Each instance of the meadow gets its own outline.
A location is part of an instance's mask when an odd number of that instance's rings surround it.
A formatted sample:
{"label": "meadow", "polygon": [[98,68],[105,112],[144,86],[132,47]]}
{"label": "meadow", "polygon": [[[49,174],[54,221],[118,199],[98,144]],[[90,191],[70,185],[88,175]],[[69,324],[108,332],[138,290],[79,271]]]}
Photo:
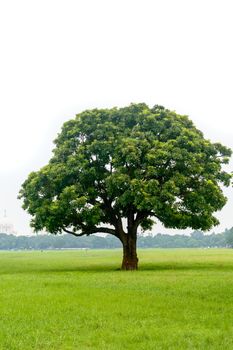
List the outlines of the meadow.
{"label": "meadow", "polygon": [[233,349],[233,249],[176,249],[170,250],[150,249],[139,250],[140,270],[135,272],[124,272],[119,270],[122,250],[54,251],[0,252],[0,350],[69,350],[73,349],[84,350],[92,349],[99,350],[120,350],[199,349]]}

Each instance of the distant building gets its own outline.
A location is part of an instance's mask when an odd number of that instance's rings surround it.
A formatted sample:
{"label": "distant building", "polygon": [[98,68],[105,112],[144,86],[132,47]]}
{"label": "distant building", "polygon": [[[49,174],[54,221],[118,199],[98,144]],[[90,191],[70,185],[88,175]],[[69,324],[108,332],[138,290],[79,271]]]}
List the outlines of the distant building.
{"label": "distant building", "polygon": [[17,235],[15,234],[17,234],[14,228],[14,226],[9,220],[7,217],[6,213],[6,209],[4,212],[4,216],[1,218],[0,219],[0,233],[11,234]]}

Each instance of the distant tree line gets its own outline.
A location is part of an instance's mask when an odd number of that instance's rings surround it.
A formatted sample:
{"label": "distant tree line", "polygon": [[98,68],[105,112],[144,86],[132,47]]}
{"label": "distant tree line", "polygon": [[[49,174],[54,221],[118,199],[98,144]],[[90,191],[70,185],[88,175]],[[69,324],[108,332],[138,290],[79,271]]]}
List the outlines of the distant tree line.
{"label": "distant tree line", "polygon": [[[76,249],[80,248],[97,249],[106,249],[121,248],[121,244],[118,239],[110,235],[104,237],[93,235],[89,237],[85,236],[78,238],[68,234],[55,236],[50,234],[45,235],[25,236],[17,236],[0,233],[0,250],[25,250],[30,249],[35,250],[58,249]],[[212,248],[216,247],[220,248],[227,247],[233,247],[233,226],[231,229],[227,229],[222,233],[205,234],[200,231],[195,231],[188,235],[184,235],[178,234],[174,235],[162,234],[158,234],[154,236],[138,236],[138,248],[199,248],[203,247],[208,248]]]}

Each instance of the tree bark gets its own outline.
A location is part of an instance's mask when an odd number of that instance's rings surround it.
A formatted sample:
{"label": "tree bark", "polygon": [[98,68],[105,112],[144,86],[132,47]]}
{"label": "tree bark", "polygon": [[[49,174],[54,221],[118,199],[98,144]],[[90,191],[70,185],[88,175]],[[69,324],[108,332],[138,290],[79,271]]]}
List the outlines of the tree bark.
{"label": "tree bark", "polygon": [[136,235],[130,236],[132,235],[127,234],[123,242],[123,257],[121,270],[137,270],[138,268],[138,262],[136,246]]}

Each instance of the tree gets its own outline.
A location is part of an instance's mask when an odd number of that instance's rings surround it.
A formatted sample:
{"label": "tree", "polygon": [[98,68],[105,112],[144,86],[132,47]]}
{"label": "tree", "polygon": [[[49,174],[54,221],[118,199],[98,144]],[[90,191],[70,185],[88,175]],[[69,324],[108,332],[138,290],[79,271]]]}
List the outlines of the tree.
{"label": "tree", "polygon": [[197,230],[195,231],[194,231],[191,233],[191,237],[198,240],[202,240],[204,235],[203,232]]}
{"label": "tree", "polygon": [[220,185],[229,186],[231,175],[222,170],[222,164],[228,163],[232,151],[218,143],[212,143],[204,138],[202,132],[198,130],[187,116],[183,116],[157,105],[151,108],[142,103],[120,108],[87,110],[77,115],[75,119],[66,122],[56,140],[52,158],[47,165],[37,172],[32,172],[22,186],[19,196],[23,201],[23,206],[32,216],[31,225],[37,231],[44,229],[55,234],[66,232],[76,236],[90,235],[98,232],[110,234],[119,238],[123,246],[123,254],[122,269],[129,270],[137,269],[138,263],[136,244],[138,229],[146,230],[151,229],[155,219],[160,220],[166,227],[183,229],[188,228],[206,230],[219,223],[213,213],[221,209],[226,202]]}

